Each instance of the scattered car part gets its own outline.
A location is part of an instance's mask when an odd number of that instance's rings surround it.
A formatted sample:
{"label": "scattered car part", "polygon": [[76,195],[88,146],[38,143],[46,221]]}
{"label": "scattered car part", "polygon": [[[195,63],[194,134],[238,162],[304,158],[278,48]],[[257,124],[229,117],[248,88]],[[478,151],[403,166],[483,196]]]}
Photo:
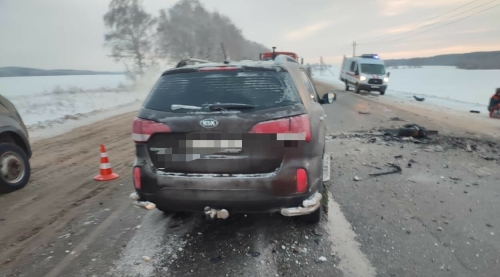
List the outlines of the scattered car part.
{"label": "scattered car part", "polygon": [[417,101],[421,102],[425,100],[425,98],[421,98],[421,97],[414,96],[414,99]]}
{"label": "scattered car part", "polygon": [[398,173],[402,172],[402,168],[398,165],[394,164],[387,164],[390,166],[394,168],[394,170],[392,171],[377,173],[372,173],[368,174],[372,177],[376,177],[379,176],[392,174],[397,173]]}

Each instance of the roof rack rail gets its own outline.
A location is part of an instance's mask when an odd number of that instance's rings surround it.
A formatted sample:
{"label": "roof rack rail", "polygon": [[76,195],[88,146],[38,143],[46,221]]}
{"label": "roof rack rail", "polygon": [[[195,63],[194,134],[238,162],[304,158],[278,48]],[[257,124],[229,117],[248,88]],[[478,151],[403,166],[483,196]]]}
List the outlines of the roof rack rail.
{"label": "roof rack rail", "polygon": [[176,68],[183,67],[188,65],[188,62],[199,63],[214,63],[211,61],[205,60],[193,58],[190,58],[182,60],[177,64]]}

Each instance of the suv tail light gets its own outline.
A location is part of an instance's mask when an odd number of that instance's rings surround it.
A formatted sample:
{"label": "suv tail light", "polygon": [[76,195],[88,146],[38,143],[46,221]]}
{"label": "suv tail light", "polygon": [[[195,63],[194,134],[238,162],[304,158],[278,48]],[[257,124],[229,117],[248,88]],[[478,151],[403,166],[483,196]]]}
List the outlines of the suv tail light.
{"label": "suv tail light", "polygon": [[305,114],[303,115],[297,116],[262,122],[255,125],[250,132],[252,133],[271,134],[305,134],[305,141],[308,142],[311,140],[311,130],[308,116]]}
{"label": "suv tail light", "polygon": [[167,133],[171,132],[170,128],[167,125],[157,122],[136,118],[133,123],[132,138],[135,142],[147,142],[151,136],[155,133]]}

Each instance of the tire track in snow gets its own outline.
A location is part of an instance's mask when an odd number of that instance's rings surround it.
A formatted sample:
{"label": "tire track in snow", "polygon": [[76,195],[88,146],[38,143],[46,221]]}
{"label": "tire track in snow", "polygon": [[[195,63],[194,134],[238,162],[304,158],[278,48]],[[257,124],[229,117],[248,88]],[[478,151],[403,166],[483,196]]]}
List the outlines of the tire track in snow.
{"label": "tire track in snow", "polygon": [[360,276],[367,277],[376,277],[376,271],[369,261],[360,249],[360,244],[355,239],[356,235],[351,226],[343,214],[339,204],[334,201],[332,194],[328,192],[329,201],[328,204],[328,221],[327,228],[332,246],[332,250],[341,259],[337,267],[343,272],[345,277],[356,277]]}

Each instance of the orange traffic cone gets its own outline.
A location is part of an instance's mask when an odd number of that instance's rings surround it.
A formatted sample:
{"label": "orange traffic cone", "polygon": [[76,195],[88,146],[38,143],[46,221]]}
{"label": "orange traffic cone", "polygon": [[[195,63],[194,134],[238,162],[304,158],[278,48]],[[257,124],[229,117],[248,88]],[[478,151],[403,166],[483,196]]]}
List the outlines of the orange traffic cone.
{"label": "orange traffic cone", "polygon": [[119,175],[115,173],[113,173],[107,154],[106,150],[104,146],[105,145],[100,145],[101,158],[100,159],[100,174],[94,177],[94,180],[99,181],[108,181],[116,179],[120,176]]}

